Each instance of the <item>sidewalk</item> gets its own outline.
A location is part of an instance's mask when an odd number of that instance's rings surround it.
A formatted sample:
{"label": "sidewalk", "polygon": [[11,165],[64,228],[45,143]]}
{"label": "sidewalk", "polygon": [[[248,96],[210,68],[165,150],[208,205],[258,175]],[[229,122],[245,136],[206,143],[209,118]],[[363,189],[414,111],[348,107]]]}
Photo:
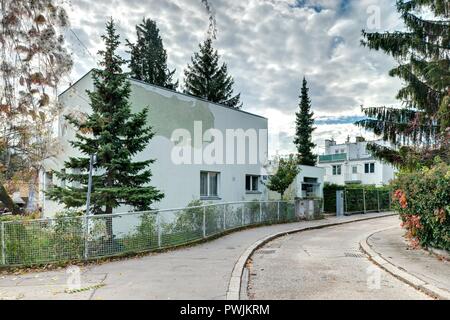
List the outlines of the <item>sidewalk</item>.
{"label": "sidewalk", "polygon": [[450,262],[438,258],[434,255],[422,249],[411,249],[406,241],[403,237],[405,231],[399,226],[397,227],[377,232],[368,237],[367,242],[373,251],[374,251],[384,259],[398,268],[426,283],[446,292],[450,295]]}
{"label": "sidewalk", "polygon": [[161,253],[150,254],[140,258],[134,258],[97,265],[81,267],[81,284],[83,291],[76,293],[66,293],[68,275],[66,269],[19,275],[0,275],[0,299],[133,299],[225,299],[229,283],[234,266],[244,251],[256,241],[274,233],[291,230],[295,228],[304,228],[356,221],[385,216],[392,213],[372,213],[343,217],[331,217],[322,220],[301,222],[260,227],[236,232],[208,242],[188,247]]}

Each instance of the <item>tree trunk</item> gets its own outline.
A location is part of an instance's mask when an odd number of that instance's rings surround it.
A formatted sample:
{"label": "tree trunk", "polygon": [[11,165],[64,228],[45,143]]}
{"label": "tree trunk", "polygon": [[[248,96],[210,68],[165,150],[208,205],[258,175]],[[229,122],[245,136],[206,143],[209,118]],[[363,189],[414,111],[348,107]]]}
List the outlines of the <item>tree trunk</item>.
{"label": "tree trunk", "polygon": [[29,184],[28,199],[26,208],[26,212],[28,213],[32,213],[37,211],[36,190],[36,185],[38,182],[38,175],[35,175],[31,180]]}
{"label": "tree trunk", "polygon": [[21,214],[20,208],[14,203],[12,199],[9,195],[3,184],[0,183],[0,202],[2,202],[14,215],[18,215]]}

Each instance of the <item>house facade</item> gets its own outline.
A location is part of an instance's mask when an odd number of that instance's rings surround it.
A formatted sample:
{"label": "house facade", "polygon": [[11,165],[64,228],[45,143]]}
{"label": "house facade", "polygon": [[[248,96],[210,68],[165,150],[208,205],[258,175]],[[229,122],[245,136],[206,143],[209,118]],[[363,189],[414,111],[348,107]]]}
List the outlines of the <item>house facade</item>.
{"label": "house facade", "polygon": [[[325,169],[320,167],[314,166],[300,165],[298,166],[299,172],[293,182],[285,192],[285,198],[292,200],[298,198],[306,199],[309,198],[323,198],[323,191],[324,183]],[[268,171],[269,176],[275,174],[278,166],[279,159],[276,157],[269,162]],[[280,194],[273,191],[269,191],[269,200],[280,200]]]}
{"label": "house facade", "polygon": [[[356,183],[360,184],[381,186],[389,183],[394,178],[396,171],[394,167],[373,158],[367,150],[367,145],[370,141],[366,141],[361,137],[357,137],[355,142],[348,141],[342,144],[338,144],[333,140],[325,140],[325,153],[319,157],[317,166],[325,169],[325,182],[341,185]],[[387,143],[381,140],[371,141],[380,145],[387,146]]]}
{"label": "house facade", "polygon": [[[166,194],[163,200],[155,204],[154,208],[164,209],[184,207],[194,200],[202,200],[208,202],[228,202],[267,199],[267,191],[260,178],[264,173],[264,164],[267,158],[267,134],[268,120],[263,117],[191,96],[135,80],[130,79],[132,93],[130,99],[133,112],[138,112],[149,106],[148,124],[152,126],[155,135],[144,151],[135,156],[136,161],[151,159],[157,160],[150,167],[153,173],[151,184]],[[80,156],[79,151],[71,146],[69,142],[75,139],[75,130],[63,117],[68,114],[79,116],[91,112],[86,90],[94,90],[90,71],[58,97],[63,107],[58,126],[58,139],[62,149],[58,156],[45,162],[46,171],[41,173],[41,190],[47,190],[56,184],[66,184],[57,179],[53,172],[64,169],[64,162],[71,156]],[[62,209],[61,205],[48,199],[41,192],[41,203],[45,216],[51,216]],[[123,205],[114,212],[121,212],[132,210]]]}

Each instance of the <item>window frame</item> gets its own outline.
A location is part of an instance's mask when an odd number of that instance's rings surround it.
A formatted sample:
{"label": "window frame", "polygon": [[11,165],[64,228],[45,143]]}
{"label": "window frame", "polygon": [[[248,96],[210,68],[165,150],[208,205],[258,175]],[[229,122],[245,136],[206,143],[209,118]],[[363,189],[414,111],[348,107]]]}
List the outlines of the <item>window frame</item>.
{"label": "window frame", "polygon": [[342,175],[342,165],[332,165],[332,175],[334,176],[338,176]]}
{"label": "window frame", "polygon": [[[200,173],[200,199],[220,199],[220,172],[213,171],[209,171],[201,170]],[[206,189],[207,193],[202,193],[202,175],[203,175],[206,174]],[[211,180],[214,176],[216,180],[216,194],[212,194],[212,187]]]}
{"label": "window frame", "polygon": [[364,173],[367,174],[371,174],[375,173],[375,163],[373,162],[368,162],[364,164]]}
{"label": "window frame", "polygon": [[[260,180],[261,176],[257,175],[247,174],[245,176],[245,189],[246,193],[261,193],[260,190]],[[247,181],[250,185],[250,189],[247,188]],[[256,183],[256,188],[254,188],[255,186],[255,181]],[[247,179],[251,179],[248,181],[247,180]]]}

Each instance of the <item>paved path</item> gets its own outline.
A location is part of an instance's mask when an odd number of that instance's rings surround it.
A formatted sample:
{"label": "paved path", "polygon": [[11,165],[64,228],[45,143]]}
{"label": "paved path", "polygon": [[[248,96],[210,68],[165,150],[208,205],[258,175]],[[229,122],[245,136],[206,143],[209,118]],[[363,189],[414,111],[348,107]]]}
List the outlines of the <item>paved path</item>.
{"label": "paved path", "polygon": [[[399,225],[398,216],[393,216],[379,219],[364,221],[322,229],[312,230],[285,236],[271,241],[253,254],[248,295],[249,299],[429,299],[429,297],[397,279],[374,265],[359,249],[359,241],[370,234],[378,230]],[[379,287],[376,279],[380,279]]]}
{"label": "paved path", "polygon": [[[0,299],[225,299],[233,266],[240,256],[252,243],[273,233],[300,227],[317,226],[332,223],[350,221],[383,215],[375,213],[341,218],[332,217],[324,220],[295,223],[262,227],[236,232],[209,242],[186,248],[135,258],[92,266],[83,267],[81,275],[81,287],[87,290],[76,293],[66,293],[68,275],[65,269],[36,273],[29,273],[21,275],[0,275]],[[397,217],[394,217],[389,223],[398,224]],[[103,287],[94,289],[98,284]],[[367,223],[374,223],[377,219]]]}
{"label": "paved path", "polygon": [[398,225],[398,227],[378,232],[370,236],[367,241],[371,248],[383,258],[392,264],[420,279],[450,293],[450,262],[438,259],[435,255],[431,254],[424,250],[420,249],[411,249],[403,237],[404,231]]}

